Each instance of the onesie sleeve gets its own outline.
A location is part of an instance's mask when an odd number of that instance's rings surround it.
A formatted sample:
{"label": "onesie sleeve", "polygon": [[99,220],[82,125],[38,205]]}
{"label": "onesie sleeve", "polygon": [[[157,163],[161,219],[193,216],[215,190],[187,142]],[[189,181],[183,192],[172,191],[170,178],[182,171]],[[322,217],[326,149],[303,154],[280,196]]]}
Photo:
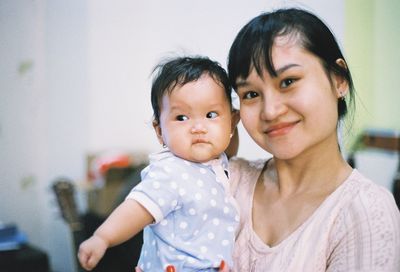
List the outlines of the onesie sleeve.
{"label": "onesie sleeve", "polygon": [[180,198],[177,182],[180,182],[175,176],[177,171],[167,164],[163,164],[159,162],[156,162],[143,169],[141,173],[142,181],[136,186],[132,190],[128,195],[126,199],[133,199],[139,202],[142,206],[146,208],[153,217],[155,221],[154,223],[158,223],[171,212],[179,208]]}
{"label": "onesie sleeve", "polygon": [[400,215],[392,194],[384,188],[372,183],[364,190],[360,190],[361,192],[352,199],[349,206],[346,206],[339,215],[332,230],[330,248],[327,253],[328,255],[327,271],[331,272],[336,271],[361,271],[365,272],[374,271],[400,271]]}

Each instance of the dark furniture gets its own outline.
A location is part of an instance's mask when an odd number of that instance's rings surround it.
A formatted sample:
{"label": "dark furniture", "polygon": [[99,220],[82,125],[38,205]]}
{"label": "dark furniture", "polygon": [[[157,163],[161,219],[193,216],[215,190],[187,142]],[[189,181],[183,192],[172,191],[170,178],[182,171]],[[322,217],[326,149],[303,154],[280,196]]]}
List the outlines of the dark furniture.
{"label": "dark furniture", "polygon": [[27,244],[18,249],[7,251],[0,251],[0,272],[20,272],[24,271],[35,272],[50,272],[49,262],[47,254],[41,250],[31,245]]}
{"label": "dark furniture", "polygon": [[[53,188],[57,198],[63,216],[71,231],[74,244],[74,256],[76,256],[80,243],[91,236],[98,227],[103,223],[107,216],[101,215],[97,213],[89,211],[84,214],[79,214],[75,202],[75,186],[73,182],[66,178],[60,178],[53,183]],[[91,271],[96,272],[108,272],[112,271],[125,272],[133,272],[138,262],[143,241],[143,233],[142,231],[126,242],[108,249],[103,257],[96,267]],[[125,199],[127,194],[140,180],[140,171],[145,165],[141,165],[133,169],[109,169],[108,175],[123,179],[124,188],[121,188],[120,193],[114,201],[114,208]],[[76,258],[77,271],[81,272],[85,271],[80,266]]]}

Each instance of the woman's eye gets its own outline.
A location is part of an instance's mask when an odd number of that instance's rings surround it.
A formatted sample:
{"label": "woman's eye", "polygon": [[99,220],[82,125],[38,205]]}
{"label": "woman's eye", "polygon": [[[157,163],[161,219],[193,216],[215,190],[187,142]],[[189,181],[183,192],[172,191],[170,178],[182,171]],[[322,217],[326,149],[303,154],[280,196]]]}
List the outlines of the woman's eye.
{"label": "woman's eye", "polygon": [[242,98],[245,99],[252,99],[259,96],[257,92],[253,91],[249,91],[245,93],[244,93]]}
{"label": "woman's eye", "polygon": [[281,84],[281,88],[286,88],[288,87],[296,81],[296,80],[292,78],[288,78],[283,80],[282,80]]}
{"label": "woman's eye", "polygon": [[184,121],[189,119],[187,116],[183,115],[178,115],[177,117],[176,115],[176,120],[180,121]]}
{"label": "woman's eye", "polygon": [[218,115],[216,112],[212,111],[212,112],[207,113],[206,117],[212,119],[216,118]]}

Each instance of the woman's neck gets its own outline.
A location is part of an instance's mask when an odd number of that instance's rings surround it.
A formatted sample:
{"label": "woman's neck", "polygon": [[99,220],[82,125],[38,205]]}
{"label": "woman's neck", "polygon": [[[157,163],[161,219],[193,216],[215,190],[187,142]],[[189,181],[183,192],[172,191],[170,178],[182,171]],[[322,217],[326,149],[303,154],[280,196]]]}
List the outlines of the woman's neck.
{"label": "woman's neck", "polygon": [[279,190],[282,195],[290,195],[305,192],[330,192],[337,188],[350,174],[352,170],[350,167],[341,155],[337,141],[330,141],[330,143],[310,148],[298,156],[288,160],[282,160],[274,157],[274,162],[276,173],[276,180]]}

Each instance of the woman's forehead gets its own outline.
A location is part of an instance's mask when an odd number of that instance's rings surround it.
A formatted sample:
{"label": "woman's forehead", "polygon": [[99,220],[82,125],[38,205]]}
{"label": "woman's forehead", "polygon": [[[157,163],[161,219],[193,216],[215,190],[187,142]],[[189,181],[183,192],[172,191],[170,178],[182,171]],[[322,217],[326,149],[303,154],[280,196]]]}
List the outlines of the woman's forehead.
{"label": "woman's forehead", "polygon": [[302,42],[301,35],[299,32],[294,32],[283,35],[279,35],[275,37],[273,41],[272,48],[276,46],[297,46],[301,47],[302,46]]}

